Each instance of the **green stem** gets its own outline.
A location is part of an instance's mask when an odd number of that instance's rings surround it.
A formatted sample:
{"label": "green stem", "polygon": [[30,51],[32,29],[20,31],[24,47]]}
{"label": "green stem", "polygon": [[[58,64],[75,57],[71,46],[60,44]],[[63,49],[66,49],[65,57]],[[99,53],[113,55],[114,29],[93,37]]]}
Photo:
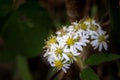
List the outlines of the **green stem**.
{"label": "green stem", "polygon": [[76,62],[80,69],[81,70],[83,70],[85,66],[84,66],[83,62],[80,58],[79,56],[75,57],[77,58],[77,61]]}
{"label": "green stem", "polygon": [[22,80],[32,80],[32,78],[28,68],[28,65],[27,60],[24,56],[18,55],[17,58],[17,66],[20,76]]}

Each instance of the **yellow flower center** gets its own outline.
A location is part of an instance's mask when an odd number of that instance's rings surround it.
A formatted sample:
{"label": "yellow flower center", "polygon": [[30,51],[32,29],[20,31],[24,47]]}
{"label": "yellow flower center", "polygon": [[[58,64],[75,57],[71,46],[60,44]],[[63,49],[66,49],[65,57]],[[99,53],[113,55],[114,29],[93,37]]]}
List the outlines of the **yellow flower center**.
{"label": "yellow flower center", "polygon": [[75,41],[73,38],[68,38],[66,42],[67,45],[69,46],[74,45]]}
{"label": "yellow flower center", "polygon": [[83,23],[80,24],[81,29],[86,30],[87,29],[87,25]]}
{"label": "yellow flower center", "polygon": [[81,37],[79,37],[75,39],[76,42],[80,41]]}
{"label": "yellow flower center", "polygon": [[61,55],[63,51],[61,48],[57,48],[59,49],[55,49],[57,50],[55,51],[57,56],[60,54]]}
{"label": "yellow flower center", "polygon": [[55,62],[55,66],[57,69],[61,69],[63,66],[63,64],[61,60],[56,60]]}
{"label": "yellow flower center", "polygon": [[55,37],[52,37],[48,42],[51,44],[56,43],[57,42]]}
{"label": "yellow flower center", "polygon": [[74,28],[77,32],[80,28],[80,26],[79,25],[75,25]]}
{"label": "yellow flower center", "polygon": [[70,59],[72,59],[73,58],[73,54],[71,53],[69,53],[67,54]]}
{"label": "yellow flower center", "polygon": [[92,22],[92,19],[90,18],[86,18],[87,23],[88,22]]}
{"label": "yellow flower center", "polygon": [[57,42],[56,37],[52,36],[47,42],[46,40],[46,44],[44,48],[49,48],[51,44],[53,44]]}
{"label": "yellow flower center", "polygon": [[104,35],[100,35],[98,38],[99,42],[101,42],[105,41],[105,39]]}
{"label": "yellow flower center", "polygon": [[90,28],[90,30],[95,31],[97,31],[98,27],[94,25],[91,25]]}

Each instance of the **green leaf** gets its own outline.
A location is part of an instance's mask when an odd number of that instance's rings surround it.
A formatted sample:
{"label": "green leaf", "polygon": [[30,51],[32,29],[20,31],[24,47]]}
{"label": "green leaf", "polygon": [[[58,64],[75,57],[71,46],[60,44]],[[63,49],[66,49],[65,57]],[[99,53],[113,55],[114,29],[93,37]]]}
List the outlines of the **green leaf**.
{"label": "green leaf", "polygon": [[24,80],[32,80],[32,77],[29,70],[28,65],[26,58],[26,57],[19,55],[18,54],[16,61],[17,59],[17,67],[20,74],[21,79]]}
{"label": "green leaf", "polygon": [[83,69],[83,70],[80,74],[80,76],[81,80],[100,80],[96,73],[90,68],[87,68]]}
{"label": "green leaf", "polygon": [[[15,61],[15,55],[8,54],[10,53],[5,50],[1,50],[0,53],[0,63],[9,63],[13,61],[14,59]],[[6,56],[6,54],[7,54],[7,55]]]}
{"label": "green leaf", "polygon": [[0,34],[2,30],[4,24],[11,14],[12,13],[11,9],[12,11],[12,6],[13,0],[0,0]]}
{"label": "green leaf", "polygon": [[96,53],[98,54],[94,54],[89,57],[88,58],[85,62],[86,64],[91,65],[96,65],[106,62],[118,59],[120,59],[120,55],[115,54],[103,53]]}
{"label": "green leaf", "polygon": [[12,8],[12,6],[13,0],[0,0],[0,20],[1,18],[2,17],[9,13],[9,12]]}
{"label": "green leaf", "polygon": [[27,3],[23,5],[11,15],[9,20],[8,20],[4,26],[4,28],[2,32],[4,32],[1,34],[3,34],[2,36],[5,42],[5,48],[4,50],[6,51],[2,51],[5,57],[9,54],[12,56],[14,56],[18,54],[24,55],[25,56],[32,57],[40,55],[40,54],[42,50],[44,45],[44,41],[47,37],[48,36],[48,32],[51,26],[52,26],[52,22],[48,15],[47,11],[39,5],[36,3]]}

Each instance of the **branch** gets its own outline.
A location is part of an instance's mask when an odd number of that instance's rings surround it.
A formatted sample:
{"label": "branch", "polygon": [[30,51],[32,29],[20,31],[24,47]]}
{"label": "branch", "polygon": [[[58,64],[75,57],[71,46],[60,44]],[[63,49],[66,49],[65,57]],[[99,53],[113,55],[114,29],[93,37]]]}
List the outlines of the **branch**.
{"label": "branch", "polygon": [[66,0],[66,4],[67,14],[70,21],[71,22],[79,21],[82,17],[83,19],[84,8],[86,1],[87,0]]}

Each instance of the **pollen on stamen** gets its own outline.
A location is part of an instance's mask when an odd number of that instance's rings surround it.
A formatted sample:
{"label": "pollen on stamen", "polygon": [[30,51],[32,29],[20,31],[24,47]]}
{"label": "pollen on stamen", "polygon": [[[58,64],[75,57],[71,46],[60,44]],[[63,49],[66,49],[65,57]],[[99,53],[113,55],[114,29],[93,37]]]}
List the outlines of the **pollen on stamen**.
{"label": "pollen on stamen", "polygon": [[62,55],[63,50],[61,48],[57,48],[56,51],[55,51],[57,56],[60,55]]}
{"label": "pollen on stamen", "polygon": [[100,35],[98,38],[99,42],[101,42],[105,41],[105,36],[104,35]]}
{"label": "pollen on stamen", "polygon": [[67,45],[69,46],[74,45],[75,41],[74,39],[69,37],[66,42]]}
{"label": "pollen on stamen", "polygon": [[56,60],[55,62],[55,66],[57,69],[61,69],[63,66],[63,64],[61,60]]}

